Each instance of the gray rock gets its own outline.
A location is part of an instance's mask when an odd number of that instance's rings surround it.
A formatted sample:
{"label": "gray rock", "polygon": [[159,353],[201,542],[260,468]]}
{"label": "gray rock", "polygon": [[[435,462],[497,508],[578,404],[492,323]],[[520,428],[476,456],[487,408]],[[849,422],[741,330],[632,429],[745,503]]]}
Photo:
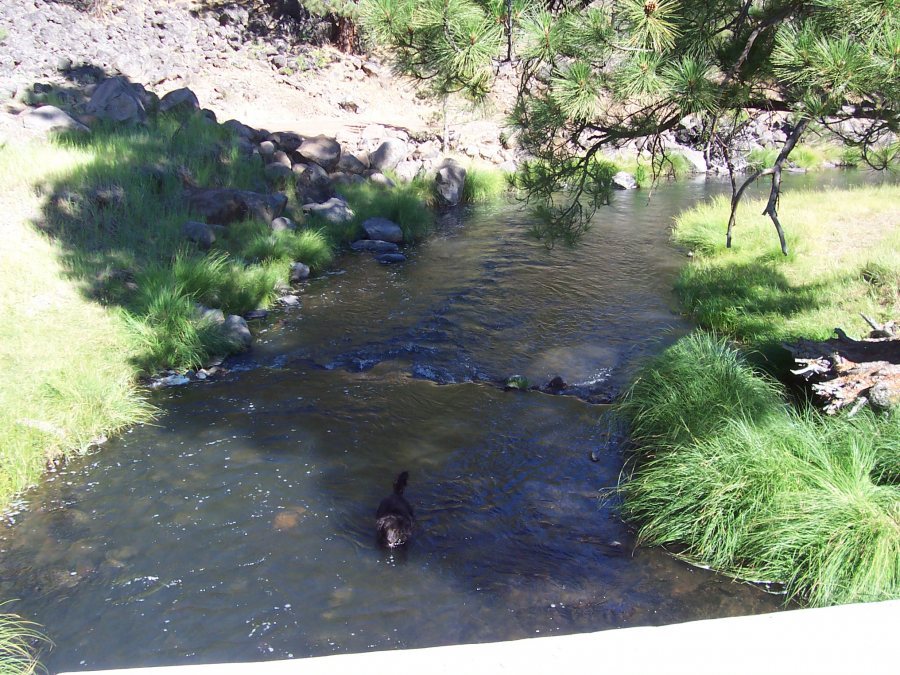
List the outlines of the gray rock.
{"label": "gray rock", "polygon": [[198,244],[202,249],[207,250],[212,246],[216,239],[213,226],[206,223],[195,221],[187,221],[182,226],[182,233],[190,240]]}
{"label": "gray rock", "polygon": [[411,160],[405,160],[398,163],[394,170],[397,176],[401,181],[408,182],[412,181],[418,175],[424,171],[424,166],[421,161]]}
{"label": "gray rock", "polygon": [[269,140],[266,140],[259,143],[258,148],[260,155],[270,161],[272,157],[273,158],[276,151],[276,147],[275,143]]}
{"label": "gray rock", "polygon": [[279,217],[274,219],[270,224],[272,231],[276,232],[289,230],[292,231],[296,229],[296,224],[290,219],[286,217]]}
{"label": "gray rock", "polygon": [[227,128],[238,136],[252,141],[256,137],[257,133],[253,128],[242,123],[237,120],[231,119],[223,123],[222,126]]}
{"label": "gray rock", "polygon": [[46,105],[23,113],[21,117],[23,125],[27,128],[45,131],[68,131],[91,132],[88,127],[74,119],[65,112],[54,106]]}
{"label": "gray rock", "polygon": [[105,80],[96,88],[85,109],[87,113],[117,122],[138,123],[146,122],[147,112],[143,98],[138,88],[123,77],[113,77]]}
{"label": "gray rock", "polygon": [[367,240],[359,240],[351,243],[350,248],[355,251],[360,252],[366,251],[374,253],[395,253],[399,251],[399,246],[395,243],[379,240],[365,239]]}
{"label": "gray rock", "polygon": [[180,113],[196,111],[200,110],[200,104],[198,99],[194,92],[190,89],[185,87],[171,91],[164,95],[160,101],[159,108],[159,112],[176,112]]}
{"label": "gray rock", "polygon": [[681,153],[688,161],[691,165],[694,172],[699,173],[707,173],[708,167],[703,152],[685,147],[678,147],[677,152]]}
{"label": "gray rock", "polygon": [[386,253],[375,256],[376,261],[381,264],[393,264],[406,262],[407,258],[401,253]]}
{"label": "gray rock", "polygon": [[368,239],[385,241],[397,244],[403,243],[403,231],[399,225],[385,218],[378,217],[374,217],[365,220],[362,224],[362,228],[366,233]]}
{"label": "gray rock", "polygon": [[634,176],[627,172],[621,171],[612,176],[612,184],[614,188],[622,190],[630,190],[638,188],[638,184]]}
{"label": "gray rock", "polygon": [[272,162],[280,163],[290,169],[292,168],[292,162],[290,158],[287,153],[281,150],[276,150],[272,157]]}
{"label": "gray rock", "polygon": [[871,405],[874,409],[881,411],[888,411],[895,407],[900,406],[900,389],[893,387],[886,381],[882,381],[877,383],[870,388],[868,398]]}
{"label": "gray rock", "polygon": [[455,206],[459,204],[463,196],[466,174],[466,169],[453,159],[447,159],[442,162],[437,171],[435,177],[435,185],[437,194],[440,200],[447,206]]}
{"label": "gray rock", "polygon": [[354,216],[353,212],[350,208],[346,201],[338,197],[334,197],[323,203],[313,203],[307,204],[302,207],[303,211],[312,215],[322,218],[331,223],[340,224],[350,221]]}
{"label": "gray rock", "polygon": [[211,323],[217,325],[222,325],[225,321],[225,317],[223,311],[217,308],[210,308],[198,304],[196,307],[197,313],[200,321]]}
{"label": "gray rock", "polygon": [[362,174],[369,168],[368,163],[368,157],[363,158],[352,153],[347,152],[343,152],[337,166],[338,170],[345,173],[358,174]]}
{"label": "gray rock", "polygon": [[290,166],[285,166],[284,164],[277,162],[271,162],[266,165],[264,171],[267,179],[275,183],[285,182],[294,175]]}
{"label": "gray rock", "polygon": [[299,308],[301,304],[299,298],[294,295],[284,295],[279,298],[279,302],[283,305],[287,307],[292,307]]}
{"label": "gray rock", "polygon": [[383,174],[379,172],[372,172],[368,177],[369,182],[382,187],[391,188],[395,187],[395,182]]}
{"label": "gray rock", "polygon": [[287,204],[287,196],[281,193],[265,194],[226,188],[192,188],[185,191],[185,197],[190,211],[204,217],[206,221],[226,225],[252,217],[269,224],[282,214]]}
{"label": "gray rock", "polygon": [[328,175],[323,168],[316,164],[298,164],[293,165],[292,170],[296,176],[296,191],[298,201],[302,203],[322,203],[335,196],[334,188]]}
{"label": "gray rock", "polygon": [[231,315],[226,318],[222,327],[224,336],[238,348],[247,349],[251,346],[253,338],[245,319],[238,315]]}
{"label": "gray rock", "polygon": [[270,134],[269,139],[270,140],[287,152],[294,152],[302,145],[304,138],[296,133],[290,132],[277,132]]}
{"label": "gray rock", "polygon": [[292,264],[290,272],[290,282],[295,283],[308,279],[310,275],[310,267],[301,262],[296,262]]}
{"label": "gray rock", "polygon": [[300,156],[309,161],[316,163],[328,172],[332,171],[337,165],[341,156],[341,146],[335,139],[320,134],[319,136],[305,140],[300,146],[297,151]]}
{"label": "gray rock", "polygon": [[394,138],[389,138],[382,143],[369,157],[371,168],[381,171],[388,170],[393,170],[399,163],[405,159],[408,153],[408,145],[404,141]]}

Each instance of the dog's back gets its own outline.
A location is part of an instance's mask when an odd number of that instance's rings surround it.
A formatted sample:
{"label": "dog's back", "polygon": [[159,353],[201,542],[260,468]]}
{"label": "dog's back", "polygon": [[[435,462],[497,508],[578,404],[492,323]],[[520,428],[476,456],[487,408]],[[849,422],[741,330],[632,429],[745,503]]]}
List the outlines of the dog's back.
{"label": "dog's back", "polygon": [[411,536],[414,520],[412,507],[403,495],[408,479],[408,471],[403,471],[397,478],[393,487],[393,493],[381,501],[376,512],[376,525],[379,541],[382,545],[392,548],[399,546],[407,542]]}

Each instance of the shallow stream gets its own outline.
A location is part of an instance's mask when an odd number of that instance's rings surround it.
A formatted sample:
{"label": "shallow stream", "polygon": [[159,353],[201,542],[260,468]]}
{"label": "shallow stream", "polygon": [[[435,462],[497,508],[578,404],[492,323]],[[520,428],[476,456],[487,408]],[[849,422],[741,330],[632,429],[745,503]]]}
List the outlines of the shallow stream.
{"label": "shallow stream", "polygon": [[[657,351],[689,328],[679,316],[670,288],[684,256],[666,243],[673,213],[725,188],[720,183],[687,181],[658,188],[648,205],[645,192],[617,193],[579,249],[547,249],[527,236],[527,219],[517,207],[482,209],[442,222],[435,235],[412,250],[404,266],[383,267],[364,255],[339,259],[333,273],[309,283],[302,294],[302,309],[276,313],[262,328],[252,352],[234,362],[227,377],[155,394],[163,413],[155,425],[135,428],[91,456],[73,461],[26,497],[31,507],[0,533],[0,598],[18,598],[6,608],[42,624],[56,646],[43,659],[51,671],[303,657],[334,653],[503,640],[772,611],[781,607],[781,597],[678,562],[662,550],[638,548],[604,491],[616,485],[623,461],[621,440],[605,421],[603,402],[619,391],[638,359]],[[411,472],[407,495],[417,512],[418,527],[411,545],[391,555],[374,545],[374,510],[400,470]],[[507,392],[493,384],[515,373],[541,385],[559,374],[577,395]]]}

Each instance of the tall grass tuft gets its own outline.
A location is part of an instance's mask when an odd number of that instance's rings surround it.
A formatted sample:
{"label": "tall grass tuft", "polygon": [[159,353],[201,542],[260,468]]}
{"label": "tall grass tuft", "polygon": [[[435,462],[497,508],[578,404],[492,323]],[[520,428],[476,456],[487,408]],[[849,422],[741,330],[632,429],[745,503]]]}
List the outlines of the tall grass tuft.
{"label": "tall grass tuft", "polygon": [[633,439],[640,443],[652,443],[656,447],[673,447],[710,434],[732,417],[760,419],[780,405],[780,388],[773,382],[757,375],[743,357],[722,338],[703,333],[694,333],[682,339],[647,363],[629,389],[618,409],[631,424]]}
{"label": "tall grass tuft", "polygon": [[630,474],[620,483],[625,515],[639,525],[640,543],[672,546],[680,557],[739,577],[783,583],[788,597],[817,606],[900,597],[900,488],[897,484],[900,426],[896,416],[859,415],[855,418],[824,418],[810,410],[797,412],[787,405],[773,384],[755,375],[734,348],[706,335],[690,335],[645,366],[622,406],[641,445]]}
{"label": "tall grass tuft", "polygon": [[38,631],[36,625],[23,619],[15,614],[5,613],[0,615],[0,675],[29,675],[39,672],[46,672],[38,660],[34,647],[42,642],[47,642],[47,638]]}
{"label": "tall grass tuft", "polygon": [[511,178],[501,170],[492,168],[468,167],[466,174],[462,199],[463,203],[477,204],[493,202],[499,199],[509,192],[511,187]]}

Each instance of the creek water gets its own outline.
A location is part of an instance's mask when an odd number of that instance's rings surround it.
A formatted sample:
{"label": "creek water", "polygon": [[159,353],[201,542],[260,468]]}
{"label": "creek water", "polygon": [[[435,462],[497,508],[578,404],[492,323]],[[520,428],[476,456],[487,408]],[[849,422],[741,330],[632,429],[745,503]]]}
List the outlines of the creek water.
{"label": "creek water", "polygon": [[[162,412],[156,424],[132,429],[94,455],[75,459],[26,496],[30,507],[0,532],[0,598],[18,599],[4,607],[41,624],[56,646],[42,658],[51,671],[303,657],[334,653],[503,640],[772,611],[783,606],[779,596],[679,562],[662,550],[635,547],[633,532],[618,518],[615,500],[602,498],[617,482],[625,451],[601,404],[622,387],[639,357],[654,353],[689,328],[678,314],[670,288],[684,256],[667,243],[673,214],[725,188],[720,182],[686,181],[660,187],[649,202],[642,192],[617,193],[578,249],[547,249],[527,236],[527,217],[515,207],[474,210],[455,220],[446,218],[403,266],[382,267],[367,256],[346,256],[327,274],[304,287],[301,310],[278,313],[261,327],[251,353],[233,362],[228,376],[153,395]],[[407,496],[417,512],[417,529],[410,545],[391,554],[376,547],[373,512],[400,470],[411,472]],[[493,384],[515,373],[542,385],[559,374],[576,396],[505,391]]]}

